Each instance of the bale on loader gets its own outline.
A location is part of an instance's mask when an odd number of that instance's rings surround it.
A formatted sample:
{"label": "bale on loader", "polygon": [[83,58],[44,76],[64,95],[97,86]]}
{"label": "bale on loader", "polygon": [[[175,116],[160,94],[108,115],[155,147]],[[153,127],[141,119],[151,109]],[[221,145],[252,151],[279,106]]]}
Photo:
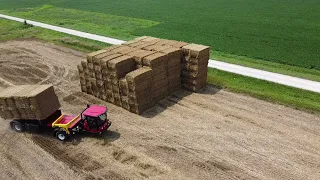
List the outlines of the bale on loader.
{"label": "bale on loader", "polygon": [[42,120],[46,118],[52,114],[61,107],[58,98],[55,93],[52,85],[22,85],[20,86],[16,86],[10,87],[5,89],[0,92],[0,101],[1,105],[0,110],[0,114],[3,118],[18,119]]}

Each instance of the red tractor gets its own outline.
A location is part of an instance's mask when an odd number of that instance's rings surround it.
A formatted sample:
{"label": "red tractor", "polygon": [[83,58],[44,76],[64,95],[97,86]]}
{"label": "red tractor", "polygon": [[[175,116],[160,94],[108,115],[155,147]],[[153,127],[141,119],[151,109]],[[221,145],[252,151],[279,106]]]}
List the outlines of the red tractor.
{"label": "red tractor", "polygon": [[10,122],[11,127],[16,131],[20,132],[27,131],[36,131],[47,128],[49,127],[53,132],[55,137],[62,141],[64,141],[71,135],[75,134],[79,132],[85,132],[96,133],[100,134],[109,128],[112,122],[107,118],[107,111],[108,111],[107,107],[94,105],[87,105],[87,107],[81,114],[77,115],[69,115],[61,114],[61,110],[57,110],[57,111],[47,118],[42,120],[14,120]]}

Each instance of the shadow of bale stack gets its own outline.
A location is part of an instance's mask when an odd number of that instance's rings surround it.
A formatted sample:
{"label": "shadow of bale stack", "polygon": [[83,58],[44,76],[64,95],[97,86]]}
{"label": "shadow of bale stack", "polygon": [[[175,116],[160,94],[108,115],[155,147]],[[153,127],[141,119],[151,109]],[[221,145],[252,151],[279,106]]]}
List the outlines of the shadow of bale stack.
{"label": "shadow of bale stack", "polygon": [[78,67],[80,78],[81,90],[86,93],[91,94],[101,99],[109,102],[135,113],[139,114],[170,94],[184,87],[185,89],[196,92],[205,86],[207,77],[207,69],[210,47],[177,41],[162,39],[147,36],[143,36],[119,45],[114,45],[87,55],[87,61],[81,63]]}

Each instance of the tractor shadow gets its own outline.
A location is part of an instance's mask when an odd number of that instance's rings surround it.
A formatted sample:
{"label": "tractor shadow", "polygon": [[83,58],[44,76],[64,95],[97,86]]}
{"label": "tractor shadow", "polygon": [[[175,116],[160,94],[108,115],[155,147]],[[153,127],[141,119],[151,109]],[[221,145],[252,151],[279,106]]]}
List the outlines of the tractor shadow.
{"label": "tractor shadow", "polygon": [[120,133],[115,131],[109,130],[108,130],[100,135],[98,134],[94,134],[86,132],[81,133],[73,135],[74,136],[69,137],[69,139],[67,141],[72,143],[73,145],[77,145],[81,143],[83,140],[83,138],[94,138],[103,142],[103,144],[113,142],[119,139],[121,135],[120,134]]}
{"label": "tractor shadow", "polygon": [[223,89],[220,87],[208,84],[206,86],[197,92],[193,92],[186,90],[182,89],[175,92],[174,92],[162,100],[157,103],[156,104],[155,106],[147,110],[140,115],[143,117],[148,118],[152,118],[156,116],[164,111],[170,107],[174,105],[178,104],[182,106],[186,106],[180,102],[186,97],[191,95],[195,93],[199,94],[212,95],[213,95],[219,92],[219,91]]}

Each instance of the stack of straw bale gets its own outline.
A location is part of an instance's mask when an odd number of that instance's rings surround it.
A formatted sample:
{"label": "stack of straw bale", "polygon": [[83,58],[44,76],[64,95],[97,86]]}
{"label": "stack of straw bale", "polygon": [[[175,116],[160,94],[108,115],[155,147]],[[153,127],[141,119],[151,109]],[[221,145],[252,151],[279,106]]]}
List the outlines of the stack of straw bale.
{"label": "stack of straw bale", "polygon": [[42,120],[46,119],[48,117],[61,107],[58,98],[55,93],[54,89],[52,85],[22,85],[20,86],[16,86],[10,87],[5,89],[0,92],[0,116],[6,119]]}
{"label": "stack of straw bale", "polygon": [[152,89],[152,69],[144,67],[138,69],[127,74],[125,78],[126,78],[126,83],[128,91],[128,101],[129,107],[131,112],[138,114],[140,114],[147,109],[153,106],[154,104],[153,94]]}
{"label": "stack of straw bale", "polygon": [[184,57],[182,65],[182,86],[187,89],[193,91],[198,91],[203,87],[206,85],[208,68],[208,64],[210,53],[210,47],[201,45],[193,44],[189,44],[191,45],[183,46],[182,48],[182,52],[183,50]]}
{"label": "stack of straw bale", "polygon": [[139,114],[146,109],[151,107],[155,103],[164,98],[169,94],[180,89],[182,87],[192,91],[198,91],[206,84],[207,72],[207,67],[209,56],[210,47],[194,44],[189,44],[185,42],[156,38],[148,36],[143,36],[119,45],[114,45],[87,55],[87,62],[82,61],[78,68],[80,78],[80,82],[82,91],[114,104],[123,108]]}

